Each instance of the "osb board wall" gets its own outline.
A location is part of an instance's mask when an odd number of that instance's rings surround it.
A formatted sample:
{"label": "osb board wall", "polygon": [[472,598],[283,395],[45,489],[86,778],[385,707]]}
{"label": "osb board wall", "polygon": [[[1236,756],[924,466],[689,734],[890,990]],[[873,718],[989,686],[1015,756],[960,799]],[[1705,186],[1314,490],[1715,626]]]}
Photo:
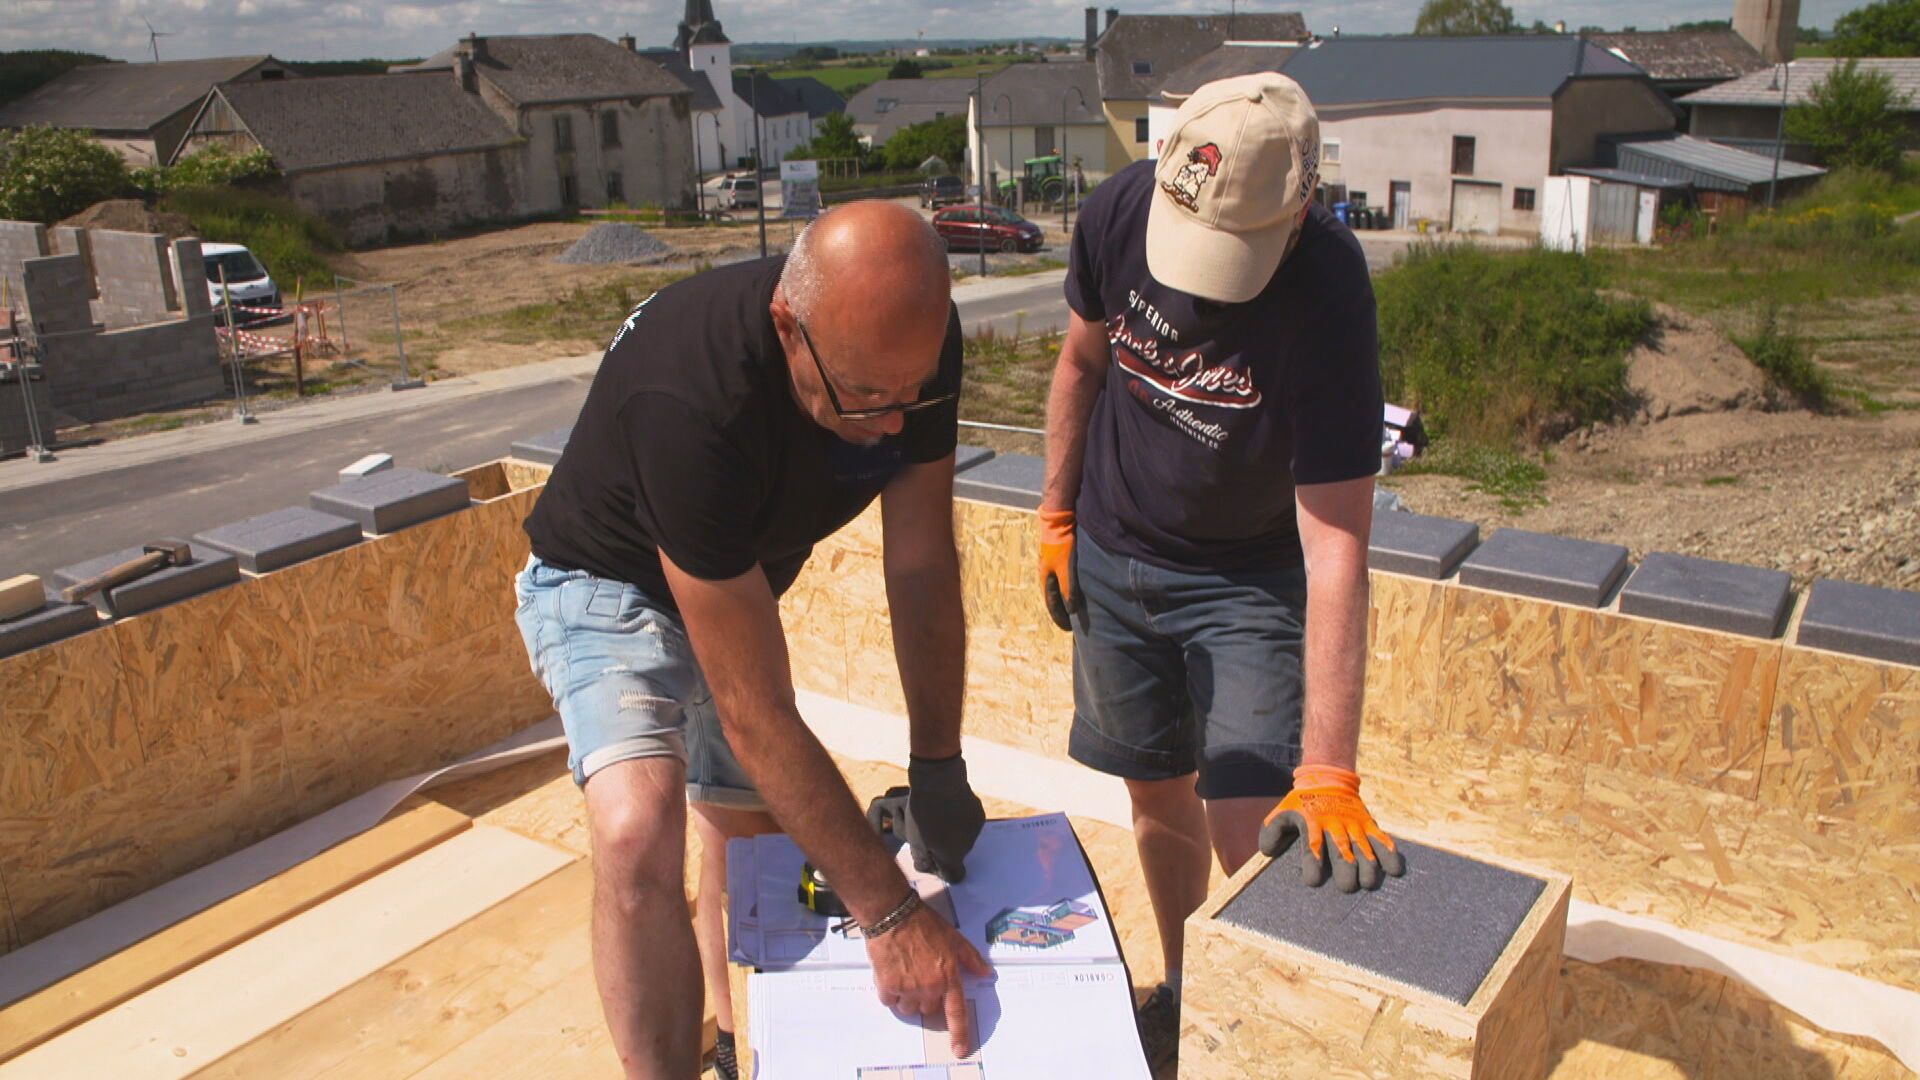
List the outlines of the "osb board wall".
{"label": "osb board wall", "polygon": [[1920,831],[1920,670],[1789,648],[1782,668],[1780,698],[1770,732],[1762,771],[1761,796],[1769,802],[1812,809],[1838,819],[1873,824],[1892,835],[1911,836]]}
{"label": "osb board wall", "polygon": [[5,896],[9,948],[24,944],[382,782],[452,760],[545,716],[551,704],[530,671],[513,622],[510,579],[527,557],[520,523],[538,494],[529,490],[0,662],[0,894]]}

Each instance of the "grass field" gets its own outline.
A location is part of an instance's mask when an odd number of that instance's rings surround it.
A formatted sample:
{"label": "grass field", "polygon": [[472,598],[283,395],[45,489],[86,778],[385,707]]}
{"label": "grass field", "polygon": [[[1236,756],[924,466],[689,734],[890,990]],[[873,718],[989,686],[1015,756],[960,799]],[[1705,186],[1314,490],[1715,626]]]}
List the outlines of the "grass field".
{"label": "grass field", "polygon": [[[836,63],[804,68],[784,68],[768,71],[775,79],[810,77],[818,80],[844,96],[850,96],[869,85],[886,78],[891,66],[891,62],[875,64],[857,63]],[[1007,66],[1007,62],[995,57],[978,60],[962,60],[950,68],[928,71],[924,78],[972,78],[977,74],[992,75]]]}

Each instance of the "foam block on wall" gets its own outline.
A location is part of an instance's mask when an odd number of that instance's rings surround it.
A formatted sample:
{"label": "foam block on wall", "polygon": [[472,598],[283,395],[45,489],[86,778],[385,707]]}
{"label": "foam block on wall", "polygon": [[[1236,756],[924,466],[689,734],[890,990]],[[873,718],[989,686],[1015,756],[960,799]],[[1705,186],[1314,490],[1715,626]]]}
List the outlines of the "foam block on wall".
{"label": "foam block on wall", "polygon": [[964,472],[993,459],[996,453],[989,448],[965,445],[961,445],[956,448],[955,463],[956,473]]}
{"label": "foam block on wall", "polygon": [[969,468],[956,478],[955,493],[959,496],[1024,509],[1035,509],[1039,506],[1045,467],[1044,460],[1036,456],[1021,454],[1002,454]]}
{"label": "foam block on wall", "polygon": [[192,542],[231,553],[237,557],[242,568],[253,573],[265,573],[357,543],[363,536],[361,525],[354,520],[304,507],[289,507],[219,527],[197,535]]}
{"label": "foam block on wall", "polygon": [[1783,572],[1670,553],[1650,553],[1634,571],[1621,591],[1620,608],[1622,613],[1756,637],[1776,636],[1790,600],[1791,576]]}
{"label": "foam block on wall", "polygon": [[1628,552],[1625,547],[1514,529],[1502,529],[1474,549],[1461,565],[1459,582],[1470,586],[1588,607],[1600,607],[1627,569]]}
{"label": "foam block on wall", "polygon": [[520,460],[552,466],[557,464],[570,438],[571,427],[555,430],[514,442],[510,449],[510,456]]}
{"label": "foam block on wall", "polygon": [[43,600],[42,605],[35,611],[13,619],[0,621],[0,657],[9,656],[84,632],[103,624],[99,614],[92,606],[77,603],[47,602]]}
{"label": "foam block on wall", "polygon": [[1374,514],[1369,546],[1368,564],[1369,568],[1432,580],[1439,580],[1451,574],[1479,541],[1479,527],[1472,523],[1399,511],[1379,511]]}
{"label": "foam block on wall", "polygon": [[373,535],[390,533],[467,507],[471,503],[466,480],[408,468],[396,468],[313,492],[310,499],[313,509],[358,521],[365,532]]}
{"label": "foam block on wall", "polygon": [[[126,617],[232,584],[240,579],[238,561],[232,554],[214,549],[194,546],[188,563],[163,569],[87,599],[104,613]],[[141,556],[144,549],[133,547],[59,569],[53,575],[57,587],[62,588],[78,584]]]}
{"label": "foam block on wall", "polygon": [[1908,665],[1920,665],[1920,594],[1821,578],[1813,583],[1802,618],[1798,641],[1802,645]]}

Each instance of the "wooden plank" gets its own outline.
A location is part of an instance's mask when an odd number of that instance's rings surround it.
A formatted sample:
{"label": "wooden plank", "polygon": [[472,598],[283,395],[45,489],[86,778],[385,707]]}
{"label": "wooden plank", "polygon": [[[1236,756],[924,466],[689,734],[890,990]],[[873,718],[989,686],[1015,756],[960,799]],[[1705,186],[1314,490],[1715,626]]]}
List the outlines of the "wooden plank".
{"label": "wooden plank", "polygon": [[0,580],[0,620],[12,619],[40,609],[47,602],[41,579],[36,575],[24,574]]}
{"label": "wooden plank", "polygon": [[[623,1072],[603,1018],[590,964],[578,967],[534,999],[508,1013],[479,1034],[411,1076],[411,1080],[464,1080],[483,1076],[495,1080],[581,1080],[618,1077]],[[713,1027],[709,1010],[702,1037],[709,1046]]]}
{"label": "wooden plank", "polygon": [[469,827],[468,817],[434,802],[414,800],[391,819],[286,872],[226,900],[33,995],[0,1010],[0,1063],[5,1061],[354,886]]}
{"label": "wooden plank", "polygon": [[0,1080],[89,1076],[132,1076],[168,1080],[187,1076],[575,860],[573,856],[504,830],[481,826],[468,829],[413,858],[205,962],[1,1066]]}
{"label": "wooden plank", "polygon": [[[585,974],[588,998],[573,1022],[604,1029],[592,984],[588,931],[592,883],[591,864],[577,861],[255,1039],[194,1075],[201,1080],[224,1080],[268,1076],[284,1080],[311,1080],[322,1077],[393,1080],[412,1076],[485,1032],[569,977]],[[509,1057],[543,1057],[549,1047],[531,1042]],[[482,1069],[467,1075],[495,1075],[495,1069]]]}

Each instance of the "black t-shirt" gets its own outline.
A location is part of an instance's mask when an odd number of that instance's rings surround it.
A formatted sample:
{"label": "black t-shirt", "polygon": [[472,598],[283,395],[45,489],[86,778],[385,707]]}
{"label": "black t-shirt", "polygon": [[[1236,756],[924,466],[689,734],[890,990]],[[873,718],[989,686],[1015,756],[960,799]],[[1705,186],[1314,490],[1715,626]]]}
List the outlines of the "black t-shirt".
{"label": "black t-shirt", "polygon": [[[812,421],[793,398],[785,355],[768,309],[785,260],[781,257],[736,264],[697,275],[655,293],[632,312],[606,351],[563,455],[525,525],[534,553],[547,563],[637,585],[664,604],[673,604],[658,555],[663,551],[689,575],[725,581],[761,564],[777,596],[793,582],[816,541],[827,537],[864,510],[904,464],[936,462],[955,451],[958,402],[907,414],[903,431],[868,448],[845,443]],[[936,385],[954,387],[960,379],[961,339],[957,309],[951,312]]]}
{"label": "black t-shirt", "polygon": [[1379,469],[1382,419],[1375,302],[1364,254],[1353,234],[1317,205],[1308,214],[1295,249],[1260,295],[1242,304],[1217,304],[1160,285],[1149,275],[1144,244],[1155,163],[1142,160],[1114,175],[1088,198],[1074,232],[1065,299],[1080,317],[1105,324],[1112,363],[1091,417],[1076,515],[1080,526],[1105,547],[1158,565],[1202,572],[1301,562],[1294,487],[1370,476]]}

